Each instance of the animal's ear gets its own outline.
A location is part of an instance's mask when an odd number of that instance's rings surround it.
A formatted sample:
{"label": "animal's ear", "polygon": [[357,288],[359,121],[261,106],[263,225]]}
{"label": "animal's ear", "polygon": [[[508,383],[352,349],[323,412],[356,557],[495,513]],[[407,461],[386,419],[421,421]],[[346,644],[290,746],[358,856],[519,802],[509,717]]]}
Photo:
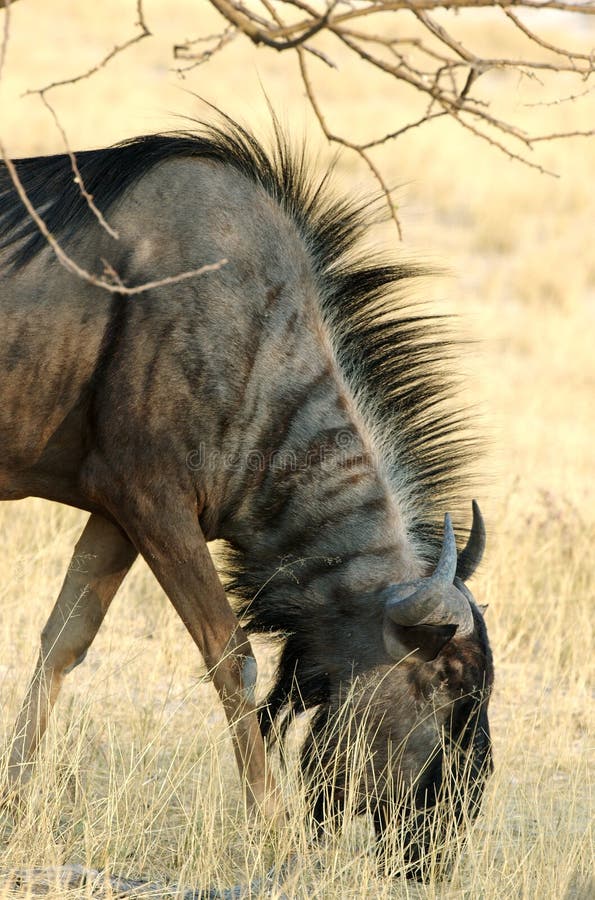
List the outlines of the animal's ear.
{"label": "animal's ear", "polygon": [[398,661],[407,655],[413,655],[427,662],[434,660],[445,646],[452,638],[457,630],[457,625],[450,624],[442,625],[428,625],[424,624],[409,626],[399,625],[389,620],[385,620],[384,635],[385,646],[390,655]]}

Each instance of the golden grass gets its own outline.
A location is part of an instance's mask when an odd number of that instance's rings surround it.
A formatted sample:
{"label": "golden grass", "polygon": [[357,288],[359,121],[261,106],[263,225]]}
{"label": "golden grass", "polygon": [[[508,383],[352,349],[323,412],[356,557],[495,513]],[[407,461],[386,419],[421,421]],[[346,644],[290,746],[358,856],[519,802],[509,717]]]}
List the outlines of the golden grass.
{"label": "golden grass", "polygon": [[[511,162],[445,123],[412,133],[378,155],[389,182],[398,184],[406,250],[448,267],[454,277],[425,286],[439,308],[459,313],[461,331],[477,343],[463,361],[470,401],[476,404],[491,443],[484,466],[487,477],[482,503],[491,531],[486,561],[473,586],[477,599],[490,605],[487,617],[496,658],[497,680],[491,715],[496,763],[483,812],[449,883],[418,886],[379,878],[370,854],[370,831],[361,820],[319,852],[302,853],[299,869],[284,889],[290,897],[588,898],[594,895],[591,785],[593,566],[594,517],[593,388],[595,157],[592,141],[546,145],[539,160],[559,171],[560,179],[547,178]],[[29,803],[21,819],[0,818],[0,866],[52,865],[68,861],[202,886],[251,880],[291,847],[303,846],[299,785],[290,770],[283,781],[294,833],[265,834],[245,824],[229,739],[212,688],[201,681],[202,665],[191,642],[143,563],[130,575],[85,663],[68,679],[34,777]],[[0,93],[2,137],[15,155],[57,151],[61,142],[39,100],[18,96],[26,89],[80,72],[132,32],[134,3],[111,0],[100,5],[22,0],[13,9],[11,42]],[[74,146],[98,146],[128,135],[177,125],[169,111],[205,114],[168,70],[170,43],[213,27],[207,5],[181,0],[169,5],[148,2],[146,18],[157,36],[134,47],[91,80],[51,95]],[[56,594],[84,515],[31,499],[0,508],[3,553],[0,632],[1,741],[5,741],[34,662],[39,632]],[[266,126],[267,116],[259,79],[296,134],[317,135],[288,59],[237,44],[182,83],[245,121]],[[321,89],[339,126],[365,132],[397,106],[385,86],[344,71],[325,73]],[[512,76],[493,78],[493,97],[501,109],[524,116],[523,102],[554,94],[554,83],[519,85]],[[538,109],[534,115],[550,128],[583,127],[595,119],[592,95],[577,103]],[[368,175],[347,155],[339,163],[339,179],[348,190],[369,187]],[[264,680],[275,662],[270,649],[258,644]],[[405,93],[397,99],[408,110],[416,101]],[[395,243],[393,233],[385,229],[378,240]],[[480,22],[470,36],[486,39]],[[506,40],[492,28],[491,41]]]}

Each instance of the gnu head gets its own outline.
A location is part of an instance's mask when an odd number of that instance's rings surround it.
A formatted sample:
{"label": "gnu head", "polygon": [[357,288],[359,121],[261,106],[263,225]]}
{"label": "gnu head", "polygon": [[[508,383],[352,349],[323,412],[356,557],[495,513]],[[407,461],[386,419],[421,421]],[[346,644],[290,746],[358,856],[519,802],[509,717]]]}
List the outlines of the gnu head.
{"label": "gnu head", "polygon": [[[491,748],[487,709],[493,676],[492,661],[483,616],[463,580],[472,576],[481,559],[485,545],[485,526],[478,506],[474,500],[472,533],[465,548],[458,555],[450,516],[446,514],[441,555],[431,575],[412,582],[389,585],[375,598],[381,618],[382,641],[377,644],[377,656],[351,683],[332,684],[328,706],[319,708],[303,751],[303,765],[313,781],[310,797],[320,828],[347,806],[353,811],[372,812],[380,848],[386,851],[389,825],[399,837],[408,876],[423,877],[440,865],[441,834],[477,813],[485,780],[492,769]],[[359,749],[355,754],[349,745],[358,735]]]}

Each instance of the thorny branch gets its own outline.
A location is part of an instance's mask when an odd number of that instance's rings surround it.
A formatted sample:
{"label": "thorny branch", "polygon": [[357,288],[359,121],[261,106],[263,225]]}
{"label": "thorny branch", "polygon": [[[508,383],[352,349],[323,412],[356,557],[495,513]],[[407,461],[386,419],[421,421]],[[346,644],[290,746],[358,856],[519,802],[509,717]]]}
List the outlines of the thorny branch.
{"label": "thorny branch", "polygon": [[[573,13],[578,17],[595,16],[595,0],[579,3],[568,0],[331,0],[311,4],[305,0],[255,0],[250,4],[237,0],[210,0],[227,24],[222,32],[211,36],[209,49],[197,50],[192,41],[175,47],[174,55],[199,65],[240,35],[248,38],[256,45],[295,52],[305,94],[326,138],[359,154],[375,175],[387,199],[392,216],[398,226],[397,211],[385,182],[368,151],[436,118],[450,115],[459,125],[510,157],[542,172],[548,171],[526,155],[539,142],[569,137],[595,136],[595,128],[562,133],[530,134],[490,112],[487,100],[477,93],[481,77],[492,70],[512,70],[534,79],[542,72],[569,73],[587,83],[595,69],[595,48],[588,54],[548,41],[522,19],[523,10],[545,10]],[[354,62],[360,61],[388,78],[407,85],[429,100],[424,115],[412,121],[401,121],[380,135],[358,142],[330,128],[316,89],[316,83],[308,67],[306,54],[314,55],[333,68],[337,67],[329,54],[329,37],[349,49]],[[443,16],[440,22],[432,14],[441,11],[469,11],[493,8],[524,40],[528,51],[518,58],[491,57],[476,53],[456,35],[456,22]],[[405,35],[398,29],[406,13],[418,22],[419,35]],[[324,50],[316,43],[325,39]]]}
{"label": "thorny branch", "polygon": [[[375,148],[433,120],[447,116],[468,131],[510,157],[542,172],[548,171],[529,156],[536,144],[562,138],[594,136],[595,129],[532,134],[490,111],[489,99],[479,93],[484,74],[496,70],[517,71],[521,76],[538,80],[542,72],[568,73],[587,86],[567,96],[534,105],[548,106],[578,98],[590,91],[595,64],[595,48],[588,54],[546,39],[522,17],[527,10],[535,12],[531,24],[537,21],[535,11],[558,11],[578,17],[595,16],[595,0],[374,0],[209,0],[224,21],[222,31],[174,45],[174,58],[184,62],[176,70],[182,77],[243,36],[261,48],[294,52],[306,97],[327,139],[358,154],[374,174],[385,196],[394,222],[399,229],[397,210],[390,191],[370,152]],[[333,44],[347,49],[351,59],[428,99],[424,113],[411,120],[398,118],[379,134],[358,141],[333,129],[320,101],[315,70],[310,71],[309,60],[314,57],[334,69],[338,68],[331,55]],[[440,13],[491,9],[524,41],[527,50],[518,57],[491,57],[476,51],[456,34],[458,20]],[[66,135],[46,95],[50,90],[88,78],[132,45],[151,35],[143,13],[143,0],[136,0],[136,34],[113,48],[97,65],[74,78],[56,81],[30,93],[38,93],[60,130],[79,190],[103,228],[114,234],[84,186]],[[6,51],[10,0],[0,0],[0,8],[6,8],[4,38],[0,47],[0,75]],[[406,21],[417,25],[417,33],[404,33],[400,26]],[[103,285],[114,285],[112,276]]]}
{"label": "thorny branch", "polygon": [[[103,277],[99,277],[81,266],[66,253],[32,204],[2,140],[0,138],[0,154],[18,195],[38,229],[44,237],[62,266],[85,281],[99,288],[127,296],[132,296],[156,288],[178,283],[219,269],[227,263],[225,259],[177,274],[131,287],[125,285],[109,262],[103,260],[104,270]],[[137,21],[138,33],[123,43],[115,46],[101,61],[86,72],[72,78],[54,82],[34,91],[27,91],[27,94],[38,94],[51,115],[60,134],[71,163],[74,180],[88,206],[100,224],[112,238],[118,239],[118,234],[107,222],[95,204],[92,196],[85,187],[74,153],[71,148],[66,133],[46,95],[52,89],[70,84],[74,84],[89,77],[104,67],[117,55],[151,34],[144,19],[143,0],[136,0]],[[6,56],[10,31],[10,12],[11,0],[0,0],[0,8],[5,8],[3,35],[0,45],[0,78]]]}

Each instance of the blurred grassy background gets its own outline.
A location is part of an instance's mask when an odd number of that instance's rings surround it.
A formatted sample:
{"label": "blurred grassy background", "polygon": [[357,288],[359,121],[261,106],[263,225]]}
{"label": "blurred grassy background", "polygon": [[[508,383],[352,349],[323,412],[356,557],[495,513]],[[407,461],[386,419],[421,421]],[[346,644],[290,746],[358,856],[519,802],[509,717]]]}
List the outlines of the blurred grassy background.
{"label": "blurred grassy background", "polygon": [[[361,822],[324,852],[322,869],[308,856],[289,894],[298,897],[383,897],[554,898],[591,897],[593,848],[589,735],[592,731],[594,474],[593,441],[595,297],[595,147],[593,139],[542,144],[537,161],[558,173],[558,179],[540,174],[508,159],[442,119],[379,150],[375,158],[398,199],[404,242],[399,249],[392,228],[378,228],[373,240],[444,267],[450,274],[423,287],[437,309],[459,315],[458,330],[473,344],[462,362],[466,392],[489,439],[481,504],[489,524],[490,542],[486,560],[473,586],[477,600],[491,604],[487,616],[498,668],[492,716],[497,768],[482,816],[450,884],[418,887],[379,879],[366,852],[369,835]],[[116,601],[86,662],[67,682],[23,819],[0,818],[1,865],[50,864],[67,860],[202,884],[250,877],[272,859],[271,839],[248,832],[236,806],[239,794],[229,742],[211,686],[200,683],[201,663],[190,641],[144,565],[139,562]],[[220,29],[217,18],[204,0],[147,1],[146,19],[153,36],[128,49],[91,78],[49,93],[73,148],[99,147],[127,136],[180,126],[177,115],[209,116],[192,91],[265,134],[270,124],[264,93],[298,140],[305,135],[323,161],[330,155],[309,112],[292,58],[236,42],[183,79],[172,70],[172,44]],[[0,89],[0,133],[13,156],[61,151],[62,140],[40,98],[22,93],[84,72],[134,32],[135,3],[119,0],[86,5],[69,0],[20,0],[11,10],[11,33]],[[55,597],[84,515],[35,500],[0,507],[2,562],[0,637],[1,737],[7,735],[36,656],[38,635]],[[395,114],[414,117],[420,105],[413,93],[347,64],[339,51],[337,72],[313,62],[319,93],[333,127],[355,137],[375,135]],[[564,76],[533,81],[498,72],[486,77],[494,108],[536,131],[592,128],[595,118],[593,93],[573,103],[533,107],[526,105],[577,92],[577,84]],[[501,55],[519,51],[518,39],[491,14],[457,18],[458,34]],[[338,181],[346,191],[377,190],[367,171],[354,156],[344,153],[338,165]],[[594,27],[577,30],[552,20],[550,36],[590,51],[595,44]],[[263,646],[261,671],[270,673],[275,656]],[[287,781],[288,803],[296,804],[299,791]]]}

